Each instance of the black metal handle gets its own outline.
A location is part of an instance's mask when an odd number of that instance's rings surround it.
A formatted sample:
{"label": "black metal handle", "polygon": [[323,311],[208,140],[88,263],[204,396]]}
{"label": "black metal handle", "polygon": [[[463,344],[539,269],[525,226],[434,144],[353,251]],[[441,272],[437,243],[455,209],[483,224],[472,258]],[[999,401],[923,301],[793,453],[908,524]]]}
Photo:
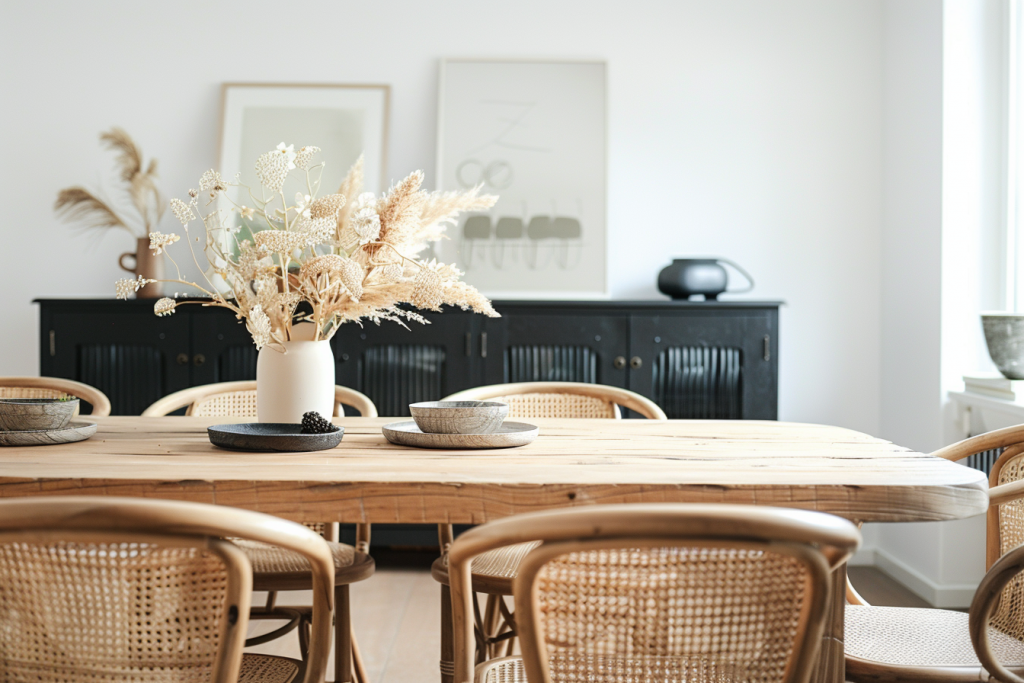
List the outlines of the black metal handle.
{"label": "black metal handle", "polygon": [[481,358],[487,358],[487,333],[482,331],[481,336]]}

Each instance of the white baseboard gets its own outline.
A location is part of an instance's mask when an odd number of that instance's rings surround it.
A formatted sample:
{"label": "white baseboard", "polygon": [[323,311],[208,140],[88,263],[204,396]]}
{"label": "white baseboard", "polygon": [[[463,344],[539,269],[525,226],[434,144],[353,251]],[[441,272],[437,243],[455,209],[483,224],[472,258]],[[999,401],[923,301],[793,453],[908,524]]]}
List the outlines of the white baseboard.
{"label": "white baseboard", "polygon": [[[872,564],[887,574],[933,606],[940,608],[965,608],[970,607],[976,588],[973,584],[939,584],[880,548],[860,549],[851,561],[850,565],[867,565]],[[865,561],[870,557],[871,561]]]}

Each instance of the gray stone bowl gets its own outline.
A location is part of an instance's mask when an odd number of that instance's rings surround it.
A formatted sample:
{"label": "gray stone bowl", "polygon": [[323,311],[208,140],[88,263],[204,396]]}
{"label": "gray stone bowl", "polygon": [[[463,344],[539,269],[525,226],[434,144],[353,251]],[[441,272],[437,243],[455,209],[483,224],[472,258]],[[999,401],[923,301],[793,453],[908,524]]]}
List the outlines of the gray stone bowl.
{"label": "gray stone bowl", "polygon": [[1009,379],[1024,379],[1024,315],[1007,313],[987,312],[981,315],[984,332],[989,353],[993,361],[1001,373]]}
{"label": "gray stone bowl", "polygon": [[59,399],[5,398],[0,400],[0,430],[6,431],[53,430],[61,430],[67,426],[77,411],[80,402],[78,398]]}
{"label": "gray stone bowl", "polygon": [[339,445],[343,438],[344,429],[336,424],[333,432],[315,434],[303,433],[301,424],[276,423],[241,423],[215,425],[208,428],[208,437],[213,445],[229,450],[285,452],[307,452],[331,449]]}
{"label": "gray stone bowl", "polygon": [[509,411],[508,405],[500,402],[478,401],[432,401],[409,404],[410,412],[420,430],[425,433],[446,434],[491,434],[498,430]]}

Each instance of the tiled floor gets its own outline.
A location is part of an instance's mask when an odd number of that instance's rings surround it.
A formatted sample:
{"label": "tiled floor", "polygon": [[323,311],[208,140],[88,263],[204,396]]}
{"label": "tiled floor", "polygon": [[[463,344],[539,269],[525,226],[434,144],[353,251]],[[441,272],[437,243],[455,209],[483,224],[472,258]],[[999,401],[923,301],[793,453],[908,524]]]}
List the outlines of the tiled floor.
{"label": "tiled floor", "polygon": [[[371,579],[354,585],[351,591],[353,625],[372,683],[438,683],[440,591],[427,569],[420,567],[381,567]],[[850,571],[852,580],[865,599],[873,604],[914,607],[928,607],[925,602],[880,571],[872,567],[853,567]],[[297,637],[290,636],[255,648],[250,651],[298,657]],[[280,594],[278,604],[308,604],[308,594],[298,592]],[[266,632],[275,626],[269,622],[254,622],[250,627],[250,634]],[[333,676],[333,655],[328,678]],[[255,596],[254,605],[261,597]]]}

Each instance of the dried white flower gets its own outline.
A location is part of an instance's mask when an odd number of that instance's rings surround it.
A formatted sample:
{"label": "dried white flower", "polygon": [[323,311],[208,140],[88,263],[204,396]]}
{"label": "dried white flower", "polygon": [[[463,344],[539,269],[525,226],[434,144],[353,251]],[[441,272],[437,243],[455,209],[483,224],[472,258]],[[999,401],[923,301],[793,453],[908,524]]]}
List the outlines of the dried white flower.
{"label": "dried white flower", "polygon": [[200,179],[200,191],[223,191],[226,187],[226,183],[222,178],[219,172],[213,169],[210,169],[203,173]]}
{"label": "dried white flower", "polygon": [[341,266],[340,279],[354,300],[359,301],[363,294],[363,289],[362,284],[365,276],[365,272],[362,266],[352,259],[345,259]]}
{"label": "dried white flower", "polygon": [[165,234],[157,231],[149,233],[150,241],[150,249],[154,250],[157,255],[161,254],[167,246],[176,242],[181,238],[176,234]]}
{"label": "dried white flower", "polygon": [[255,168],[256,173],[262,185],[274,192],[280,192],[283,186],[289,171],[295,168],[294,160],[296,156],[293,150],[293,146],[285,146],[283,142],[278,145],[276,150],[263,154],[258,158]]}
{"label": "dried white flower", "polygon": [[157,280],[144,278],[139,274],[136,279],[118,279],[115,283],[116,298],[126,300],[130,295],[139,291],[144,285],[157,282]]}
{"label": "dried white flower", "polygon": [[358,211],[352,218],[352,227],[358,236],[360,245],[364,245],[378,239],[381,227],[380,218],[375,208],[366,208]]}
{"label": "dried white flower", "polygon": [[308,168],[313,156],[321,151],[320,147],[312,146],[303,146],[296,155],[294,162],[297,167],[302,169],[306,169]]}
{"label": "dried white flower", "polygon": [[383,284],[391,284],[400,281],[403,275],[403,268],[401,264],[397,263],[388,263],[381,268],[379,276],[380,282]]}
{"label": "dried white flower", "polygon": [[296,201],[295,209],[296,213],[303,217],[308,219],[310,215],[310,206],[311,196],[300,192],[295,193],[295,203]]}
{"label": "dried white flower", "polygon": [[263,230],[254,234],[253,238],[257,246],[262,247],[273,253],[289,253],[295,249],[300,248],[305,245],[307,235],[301,233],[278,230]]}
{"label": "dried white flower", "polygon": [[270,342],[271,338],[271,326],[270,319],[259,304],[251,308],[246,319],[246,325],[251,335],[258,350]]}
{"label": "dried white flower", "polygon": [[172,198],[169,203],[172,211],[184,227],[192,220],[196,218],[189,205],[177,198]]}
{"label": "dried white flower", "polygon": [[426,267],[422,267],[414,279],[414,286],[410,301],[415,307],[434,310],[438,310],[443,302],[443,280],[441,275],[433,269]]}
{"label": "dried white flower", "polygon": [[255,209],[251,207],[245,206],[243,205],[238,209],[239,213],[243,218],[248,219],[252,219],[255,214]]}
{"label": "dried white flower", "polygon": [[158,316],[163,317],[174,313],[176,306],[176,302],[170,298],[165,297],[158,300],[154,305],[154,313]]}

